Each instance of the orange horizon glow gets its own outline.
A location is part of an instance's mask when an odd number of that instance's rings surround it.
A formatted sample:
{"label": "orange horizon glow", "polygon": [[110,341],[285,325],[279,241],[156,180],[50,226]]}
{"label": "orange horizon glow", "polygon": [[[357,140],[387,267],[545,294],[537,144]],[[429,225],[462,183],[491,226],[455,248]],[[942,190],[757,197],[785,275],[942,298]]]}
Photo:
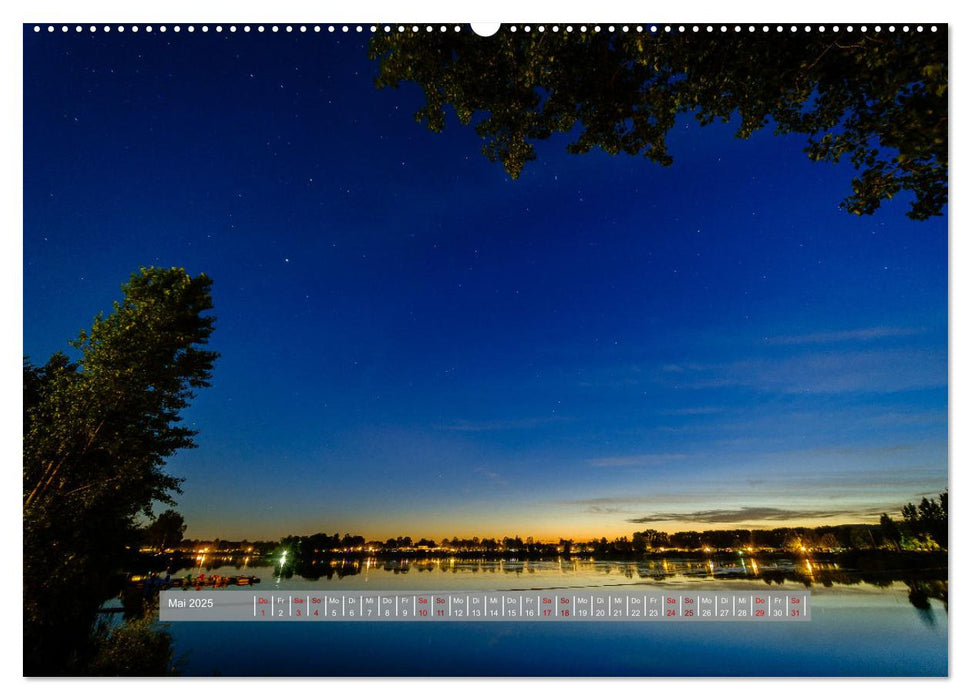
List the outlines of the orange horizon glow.
{"label": "orange horizon glow", "polygon": [[666,521],[662,523],[632,524],[627,528],[609,528],[574,530],[568,533],[559,532],[546,527],[529,530],[513,527],[498,533],[492,528],[484,527],[475,531],[463,530],[444,532],[423,532],[416,528],[402,528],[398,530],[383,530],[373,535],[342,528],[291,529],[277,536],[248,536],[224,535],[216,537],[203,537],[186,532],[185,539],[204,541],[224,540],[231,541],[276,541],[288,536],[307,536],[319,533],[332,534],[339,531],[339,535],[349,534],[364,537],[366,542],[377,541],[384,542],[391,538],[409,536],[414,543],[421,539],[429,539],[439,543],[444,539],[486,539],[521,538],[524,542],[529,538],[540,544],[556,544],[562,539],[577,542],[586,542],[605,538],[612,540],[622,537],[632,538],[633,533],[654,530],[670,534],[687,531],[706,532],[745,530],[810,529],[829,526],[860,525],[874,526],[880,522],[874,518],[836,519],[826,519],[811,523],[804,521],[770,521],[720,525],[682,521]]}

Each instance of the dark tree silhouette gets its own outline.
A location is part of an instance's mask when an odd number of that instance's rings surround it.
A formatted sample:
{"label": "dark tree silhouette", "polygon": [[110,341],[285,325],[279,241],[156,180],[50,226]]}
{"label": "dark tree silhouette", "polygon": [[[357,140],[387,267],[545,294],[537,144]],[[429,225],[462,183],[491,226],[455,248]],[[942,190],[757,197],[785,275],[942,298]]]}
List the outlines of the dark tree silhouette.
{"label": "dark tree silhouette", "polygon": [[444,130],[446,104],[453,108],[461,124],[472,125],[484,141],[483,152],[490,160],[501,161],[510,177],[517,178],[527,162],[536,159],[535,144],[560,132],[571,136],[570,153],[585,153],[596,147],[610,154],[640,154],[664,166],[673,162],[664,140],[680,113],[693,114],[701,124],[739,119],[736,135],[744,139],[769,124],[780,134],[796,133],[807,136],[806,152],[812,160],[850,161],[859,171],[842,206],[854,214],[868,214],[903,190],[914,195],[908,217],[922,219],[941,214],[947,199],[948,141],[947,30],[934,33],[854,33],[717,34],[576,32],[512,33],[507,30],[487,39],[468,32],[435,34],[380,33],[371,40],[369,56],[379,61],[378,88],[412,82],[423,88],[426,104],[414,116],[434,131]]}
{"label": "dark tree silhouette", "polygon": [[193,447],[194,431],[180,425],[180,411],[187,406],[195,389],[208,385],[216,353],[202,349],[212,332],[213,318],[202,315],[211,308],[210,281],[204,274],[193,278],[180,269],[147,268],[135,274],[123,286],[124,298],[108,316],[97,315],[90,330],[71,343],[81,356],[77,362],[58,352],[40,369],[25,361],[24,376],[23,510],[24,532],[24,669],[27,676],[79,672],[100,604],[118,591],[115,577],[127,547],[138,541],[137,520],[140,515],[150,516],[153,502],[170,503],[181,482],[161,471],[165,459],[181,448]]}
{"label": "dark tree silhouette", "polygon": [[880,517],[880,529],[884,544],[891,546],[894,550],[899,550],[901,546],[901,533],[899,528],[893,520],[885,513]]}
{"label": "dark tree silhouette", "polygon": [[158,515],[157,519],[145,528],[146,539],[150,545],[161,551],[177,545],[181,542],[186,529],[186,525],[182,516],[171,508]]}
{"label": "dark tree silhouette", "polygon": [[948,546],[948,515],[947,511],[948,497],[947,492],[939,494],[939,499],[928,499],[924,497],[918,505],[910,503],[905,506],[901,510],[905,524],[912,534],[918,537],[928,537],[945,550]]}

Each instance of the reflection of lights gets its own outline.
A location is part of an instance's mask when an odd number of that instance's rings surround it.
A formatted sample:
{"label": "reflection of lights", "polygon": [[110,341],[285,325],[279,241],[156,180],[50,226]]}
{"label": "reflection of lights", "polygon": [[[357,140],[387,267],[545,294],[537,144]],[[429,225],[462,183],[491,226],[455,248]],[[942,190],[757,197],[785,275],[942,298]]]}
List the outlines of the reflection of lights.
{"label": "reflection of lights", "polygon": [[285,549],[281,554],[279,563],[281,567],[284,566],[287,558],[287,552]]}
{"label": "reflection of lights", "polygon": [[750,563],[752,570],[755,575],[759,574],[758,564],[757,563],[754,559],[750,559]]}

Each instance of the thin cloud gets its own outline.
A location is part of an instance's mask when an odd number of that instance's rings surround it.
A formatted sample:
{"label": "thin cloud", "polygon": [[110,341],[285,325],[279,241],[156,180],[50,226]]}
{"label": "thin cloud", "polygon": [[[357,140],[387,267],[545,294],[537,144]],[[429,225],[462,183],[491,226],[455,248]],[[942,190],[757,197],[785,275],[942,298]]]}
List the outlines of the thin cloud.
{"label": "thin cloud", "polygon": [[599,467],[642,467],[662,465],[672,461],[684,459],[689,456],[685,454],[675,453],[663,453],[655,454],[642,454],[591,459],[587,462],[592,466]]}
{"label": "thin cloud", "polygon": [[721,407],[688,407],[690,408],[673,409],[660,411],[658,415],[671,416],[688,416],[711,415],[722,413],[726,410]]}
{"label": "thin cloud", "polygon": [[[834,517],[842,515],[861,517],[874,513],[895,512],[918,492],[938,493],[946,488],[947,480],[946,464],[936,466],[908,464],[893,468],[836,470],[824,473],[806,472],[787,473],[776,470],[768,473],[756,473],[741,467],[700,480],[692,491],[633,491],[550,501],[551,505],[570,508],[576,512],[601,513],[613,508],[643,518],[632,522],[682,521],[696,516],[729,518],[726,523],[761,517],[753,508],[739,509],[734,506],[756,497],[762,502],[791,502],[794,494],[812,494],[814,502],[802,505],[802,510],[772,509],[764,513],[777,519]],[[717,508],[730,504],[733,508]]]}
{"label": "thin cloud", "polygon": [[913,444],[895,444],[897,445],[875,446],[823,446],[806,451],[821,454],[830,454],[852,456],[878,456],[894,454],[911,451],[916,449],[917,445]]}
{"label": "thin cloud", "polygon": [[837,517],[870,517],[887,511],[879,508],[816,510],[803,510],[766,507],[742,507],[737,509],[721,509],[705,510],[686,513],[657,513],[629,519],[629,523],[639,524],[676,521],[709,524],[739,523],[755,521],[783,521],[832,518]]}
{"label": "thin cloud", "polygon": [[810,352],[779,359],[762,358],[741,360],[727,364],[679,366],[676,372],[668,366],[662,367],[656,376],[660,383],[682,389],[706,390],[724,388],[747,388],[767,393],[794,394],[889,393],[947,386],[947,362],[946,351],[893,349],[842,352]]}
{"label": "thin cloud", "polygon": [[569,418],[555,416],[537,417],[518,419],[514,419],[483,421],[456,420],[439,427],[443,430],[461,432],[485,432],[528,429],[561,423],[568,422]]}
{"label": "thin cloud", "polygon": [[588,506],[584,511],[585,513],[598,514],[618,514],[631,512],[627,509],[615,506]]}
{"label": "thin cloud", "polygon": [[664,503],[670,503],[673,499],[680,502],[697,499],[703,500],[707,497],[694,495],[659,493],[659,494],[599,497],[571,500],[554,501],[555,505],[578,506],[584,506],[588,508],[607,507],[625,505],[636,505]]}
{"label": "thin cloud", "polygon": [[946,425],[947,419],[947,411],[927,411],[925,412],[890,412],[869,417],[864,419],[867,424],[877,426],[913,426],[928,425],[942,423]]}
{"label": "thin cloud", "polygon": [[656,509],[676,507],[697,508],[718,502],[718,492],[703,492],[701,493],[674,493],[634,494],[626,496],[612,496],[553,501],[554,505],[579,508],[578,512],[591,513],[628,513],[633,516],[643,513],[645,509],[656,508]]}
{"label": "thin cloud", "polygon": [[773,345],[796,345],[834,343],[850,341],[865,341],[912,336],[922,333],[923,329],[880,326],[876,327],[847,330],[842,331],[820,332],[801,335],[790,335],[770,337],[766,339],[767,343]]}
{"label": "thin cloud", "polygon": [[493,471],[483,468],[477,468],[472,471],[498,484],[507,485],[508,483],[501,475]]}

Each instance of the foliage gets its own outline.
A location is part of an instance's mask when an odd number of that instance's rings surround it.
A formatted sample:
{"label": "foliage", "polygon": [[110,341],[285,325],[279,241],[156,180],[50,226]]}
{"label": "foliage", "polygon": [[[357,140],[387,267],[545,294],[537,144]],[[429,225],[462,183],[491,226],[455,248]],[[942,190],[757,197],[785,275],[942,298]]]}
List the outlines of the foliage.
{"label": "foliage", "polygon": [[161,551],[179,545],[182,540],[186,527],[183,517],[171,508],[158,515],[157,519],[145,528],[145,538],[150,545]]}
{"label": "foliage", "polygon": [[901,548],[902,533],[896,523],[885,513],[880,517],[880,530],[884,544],[896,550]]}
{"label": "foliage", "polygon": [[114,627],[105,624],[99,625],[94,636],[94,654],[83,668],[85,675],[106,676],[158,676],[175,674],[177,669],[174,663],[171,635],[159,627],[157,610],[149,610],[143,615]]}
{"label": "foliage", "polygon": [[839,542],[836,537],[832,532],[827,532],[820,537],[817,543],[817,548],[824,550],[833,550],[839,548]]}
{"label": "foliage", "polygon": [[98,314],[91,327],[71,343],[81,357],[75,362],[59,351],[41,368],[25,360],[23,466],[25,672],[30,675],[63,673],[90,634],[100,604],[119,590],[115,574],[128,547],[139,538],[135,521],[139,515],[150,516],[153,502],[173,503],[170,494],[179,492],[179,481],[161,470],[165,459],[181,448],[193,447],[194,431],[180,424],[180,411],[188,405],[195,389],[208,386],[216,353],[202,349],[212,332],[213,318],[202,315],[211,308],[210,281],[204,274],[193,278],[180,269],[143,268],[122,286],[124,298],[109,315]]}
{"label": "foliage", "polygon": [[669,535],[667,533],[658,531],[654,529],[650,529],[640,532],[634,532],[632,539],[638,549],[654,549],[662,547],[666,547],[670,545]]}
{"label": "foliage", "polygon": [[903,516],[905,526],[920,546],[930,547],[937,546],[944,549],[948,548],[948,492],[939,493],[939,499],[928,499],[924,497],[918,505],[910,503],[903,507],[901,512]]}
{"label": "foliage", "polygon": [[777,133],[806,135],[806,152],[811,159],[836,162],[847,158],[859,171],[842,206],[854,214],[869,214],[902,190],[914,196],[908,216],[918,220],[941,214],[947,199],[948,139],[947,34],[866,33],[847,35],[817,32],[752,36],[733,32],[708,36],[676,33],[513,33],[504,31],[486,40],[469,32],[436,34],[388,33],[373,37],[369,56],[379,61],[378,87],[396,87],[405,81],[422,87],[426,103],[414,116],[435,132],[445,129],[445,105],[451,105],[462,125],[472,124],[484,141],[483,152],[491,161],[501,161],[510,177],[517,178],[527,162],[536,159],[535,144],[560,132],[571,136],[570,153],[585,153],[596,147],[610,154],[641,154],[664,166],[673,162],[665,140],[679,114],[693,114],[702,125],[739,118],[737,136],[744,139],[771,123]]}

